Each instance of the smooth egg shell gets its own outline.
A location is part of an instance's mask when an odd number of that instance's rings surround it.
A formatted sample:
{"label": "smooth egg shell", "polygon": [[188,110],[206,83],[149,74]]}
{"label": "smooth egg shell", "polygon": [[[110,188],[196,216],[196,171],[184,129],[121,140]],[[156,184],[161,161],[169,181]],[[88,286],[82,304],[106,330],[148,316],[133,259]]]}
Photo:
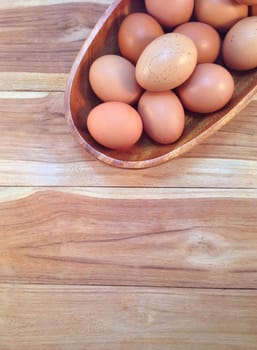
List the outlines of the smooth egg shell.
{"label": "smooth egg shell", "polygon": [[239,4],[254,5],[256,5],[257,4],[257,0],[236,0]]}
{"label": "smooth egg shell", "polygon": [[194,4],[194,0],[145,0],[145,3],[147,12],[157,19],[159,23],[166,27],[173,27],[186,22],[189,20],[193,12]]}
{"label": "smooth egg shell", "polygon": [[184,110],[182,105],[180,101],[174,92],[169,91],[163,92],[152,92],[146,91],[141,97],[138,104],[138,110],[143,120],[144,129],[147,135],[155,141],[162,144],[169,144],[174,142],[178,140],[182,133],[184,128],[185,121]]}
{"label": "smooth egg shell", "polygon": [[235,0],[195,0],[195,13],[197,20],[208,24],[217,29],[221,31],[225,31],[232,27],[236,22],[245,17],[247,17],[248,13],[248,6],[246,5],[237,3]]}
{"label": "smooth egg shell", "polygon": [[251,15],[253,16],[257,16],[257,5],[255,5],[251,7]]}
{"label": "smooth egg shell", "polygon": [[128,60],[118,55],[105,55],[96,59],[92,64],[89,71],[89,80],[92,88],[95,93],[102,101],[106,102],[115,101],[127,103],[135,103],[139,98],[142,92],[142,90],[138,84],[135,77],[135,66]]}
{"label": "smooth egg shell", "polygon": [[224,61],[227,67],[237,70],[248,70],[257,67],[257,16],[254,16],[243,19],[235,24],[229,31],[226,36],[224,40],[222,53]]}
{"label": "smooth egg shell", "polygon": [[226,105],[232,97],[234,90],[234,83],[233,78],[229,71],[222,66],[212,63],[205,63],[203,64],[199,64],[190,78],[182,85],[177,89],[179,97],[185,108],[193,112],[202,113],[209,113],[217,111]]}
{"label": "smooth egg shell", "polygon": [[90,134],[97,142],[106,147],[112,149],[127,149],[136,143],[139,139],[142,133],[143,126],[142,124],[142,120],[137,111],[130,105],[120,102],[107,102],[99,105],[92,109],[89,114],[87,120],[87,127]]}
{"label": "smooth egg shell", "polygon": [[145,13],[134,13],[127,16],[122,22],[118,32],[118,42],[120,51],[122,55],[134,63],[135,63],[145,47],[153,40],[159,36],[165,34],[160,24],[151,16]]}
{"label": "smooth egg shell", "polygon": [[211,63],[215,61],[218,57],[221,45],[221,41],[220,37],[218,33],[214,28],[209,25],[205,23],[199,22],[187,22],[177,27],[173,32],[180,33],[185,35],[192,39],[195,44],[197,48],[198,54],[197,63]]}
{"label": "smooth egg shell", "polygon": [[197,59],[197,48],[191,39],[184,35],[179,33],[169,33],[161,36],[151,42],[144,50],[137,61],[136,68],[136,79],[140,86],[149,91],[166,91],[175,88],[187,80],[192,73],[196,65]]}

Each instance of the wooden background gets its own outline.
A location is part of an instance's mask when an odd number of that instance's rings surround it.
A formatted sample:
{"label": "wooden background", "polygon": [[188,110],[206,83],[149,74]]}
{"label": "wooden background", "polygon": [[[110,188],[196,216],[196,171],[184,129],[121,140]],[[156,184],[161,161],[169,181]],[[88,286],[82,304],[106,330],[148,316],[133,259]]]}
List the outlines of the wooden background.
{"label": "wooden background", "polygon": [[158,167],[150,169],[131,171],[109,167],[93,159],[75,142],[65,122],[63,105],[65,85],[73,60],[87,35],[110,1],[34,0],[0,0],[0,350],[7,350],[140,350],[257,350],[257,99],[220,131],[185,156]]}

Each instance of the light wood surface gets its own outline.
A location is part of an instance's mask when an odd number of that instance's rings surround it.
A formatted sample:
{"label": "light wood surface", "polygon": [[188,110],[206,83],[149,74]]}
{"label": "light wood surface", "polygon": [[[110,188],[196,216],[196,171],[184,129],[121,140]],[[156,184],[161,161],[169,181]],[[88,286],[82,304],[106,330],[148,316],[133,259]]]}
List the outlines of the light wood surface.
{"label": "light wood surface", "polygon": [[27,0],[15,1],[1,0],[0,5],[0,350],[110,350],[256,350],[257,343],[257,99],[221,130],[186,155],[156,168],[129,171],[110,167],[97,161],[83,150],[71,135],[64,116],[64,92],[70,67],[85,38],[110,1]]}
{"label": "light wood surface", "polygon": [[[157,350],[162,349],[194,350],[217,349],[255,350],[257,341],[256,328],[256,291],[250,291],[147,288],[64,286],[21,285],[0,285],[0,292],[5,302],[4,307],[0,309],[0,317],[4,320],[1,324],[0,334],[5,344],[5,349],[49,349],[54,350],[65,349],[96,349],[101,350],[124,349],[138,350],[145,349]],[[10,297],[13,303],[11,309],[9,303]]]}

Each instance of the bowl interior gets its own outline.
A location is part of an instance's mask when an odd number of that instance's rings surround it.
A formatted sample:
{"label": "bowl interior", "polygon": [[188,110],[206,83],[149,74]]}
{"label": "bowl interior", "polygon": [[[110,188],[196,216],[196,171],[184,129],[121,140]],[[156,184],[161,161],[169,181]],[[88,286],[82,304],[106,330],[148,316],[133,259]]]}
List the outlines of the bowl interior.
{"label": "bowl interior", "polygon": [[116,151],[105,148],[95,142],[88,132],[86,125],[87,115],[92,108],[101,102],[93,92],[90,86],[88,77],[90,65],[98,57],[105,54],[120,54],[118,49],[117,36],[119,26],[124,17],[130,13],[135,12],[145,12],[144,1],[123,0],[114,2],[96,26],[82,48],[74,64],[70,77],[66,97],[69,111],[67,114],[68,121],[80,143],[93,155],[99,159],[109,164],[120,167],[131,168],[142,168],[157,165],[177,156],[192,148],[196,144],[223,125],[237,113],[240,105],[242,109],[254,93],[253,89],[257,84],[257,69],[242,73],[238,72],[232,72],[236,86],[234,95],[229,104],[217,112],[206,115],[198,115],[186,111],[186,119],[185,128],[182,137],[176,142],[170,145],[161,145],[151,141],[144,133],[138,143],[129,150],[125,152]]}

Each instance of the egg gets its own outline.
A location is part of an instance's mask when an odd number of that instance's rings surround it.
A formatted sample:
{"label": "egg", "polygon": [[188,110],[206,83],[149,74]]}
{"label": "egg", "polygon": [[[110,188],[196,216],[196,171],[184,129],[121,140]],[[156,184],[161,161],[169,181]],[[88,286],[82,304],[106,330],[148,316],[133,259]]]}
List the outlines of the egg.
{"label": "egg", "polygon": [[199,22],[187,22],[177,27],[173,32],[183,34],[187,36],[192,39],[196,46],[198,54],[197,63],[210,63],[214,62],[217,58],[219,54],[221,44],[221,40],[219,34],[214,28],[207,24]]}
{"label": "egg", "polygon": [[253,16],[257,16],[257,5],[255,5],[251,7],[251,15]]}
{"label": "egg", "polygon": [[235,0],[240,4],[253,5],[257,4],[257,0]]}
{"label": "egg", "polygon": [[202,113],[209,113],[217,111],[226,105],[232,97],[234,90],[234,83],[233,78],[229,71],[222,66],[212,63],[204,63],[198,65],[190,78],[182,85],[177,89],[178,95],[184,106],[184,107],[193,112]]}
{"label": "egg", "polygon": [[135,66],[128,60],[118,55],[105,55],[96,59],[92,64],[89,71],[89,79],[91,87],[97,96],[104,102],[114,101],[127,103],[131,104],[136,102],[139,98],[142,92],[141,88],[138,84],[135,77]]}
{"label": "egg", "polygon": [[122,55],[131,61],[135,63],[145,47],[154,39],[164,34],[164,32],[160,24],[151,16],[145,13],[134,13],[127,16],[122,22],[118,32],[118,42],[120,51]]}
{"label": "egg", "polygon": [[232,27],[236,22],[245,17],[247,17],[248,13],[248,6],[246,5],[237,3],[235,0],[195,0],[195,14],[198,21],[206,23],[217,29],[221,31],[225,31]]}
{"label": "egg", "polygon": [[136,66],[136,79],[140,86],[149,91],[164,91],[172,89],[178,86],[188,79],[192,73],[196,65],[197,59],[197,48],[191,39],[184,35],[179,33],[169,33],[161,36],[152,41],[143,51],[138,60]]}
{"label": "egg", "polygon": [[146,91],[141,97],[138,104],[138,111],[142,118],[143,122],[143,126],[145,131],[147,135],[155,141],[161,144],[169,144],[177,141],[182,134],[184,127],[185,121],[184,110],[182,105],[180,101],[174,92],[169,91],[163,92],[152,92]]}
{"label": "egg", "polygon": [[143,128],[142,119],[136,110],[131,106],[122,102],[106,102],[98,105],[90,111],[87,120],[87,128],[92,137],[99,143],[107,148],[121,150],[127,149],[135,144],[139,139],[142,133]]}
{"label": "egg", "polygon": [[145,0],[145,4],[147,12],[157,19],[159,23],[166,27],[173,27],[188,21],[192,15],[194,6],[194,0]]}
{"label": "egg", "polygon": [[235,24],[229,31],[225,37],[222,52],[224,61],[227,67],[231,69],[238,70],[242,71],[252,69],[257,67],[257,16],[254,16],[243,19]]}

